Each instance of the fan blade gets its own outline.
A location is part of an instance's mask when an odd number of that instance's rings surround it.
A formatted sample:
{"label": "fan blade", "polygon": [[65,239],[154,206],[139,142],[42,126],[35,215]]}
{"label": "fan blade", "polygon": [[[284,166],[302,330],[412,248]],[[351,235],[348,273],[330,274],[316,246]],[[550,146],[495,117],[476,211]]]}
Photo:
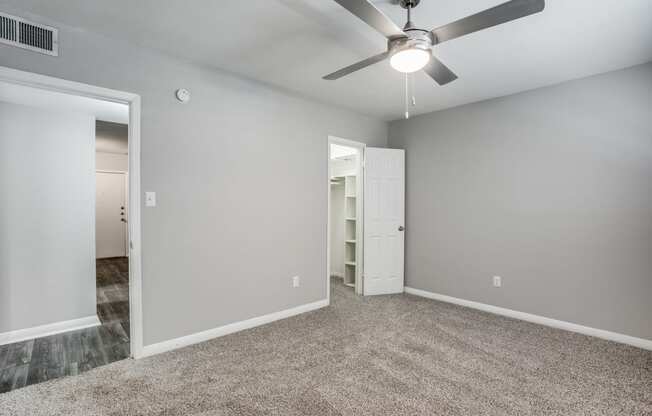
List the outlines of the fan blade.
{"label": "fan blade", "polygon": [[484,29],[501,24],[540,12],[545,8],[545,0],[513,0],[502,4],[470,16],[461,19],[431,31],[436,37],[438,43],[456,38]]}
{"label": "fan blade", "polygon": [[424,71],[429,75],[440,85],[444,85],[453,81],[458,78],[453,72],[440,61],[433,56],[429,62],[424,68]]}
{"label": "fan blade", "polygon": [[367,0],[334,0],[340,5],[388,38],[393,38],[404,37],[406,36],[402,29],[386,16],[386,15]]}
{"label": "fan blade", "polygon": [[379,62],[385,59],[389,56],[389,52],[384,52],[361,61],[332,73],[323,77],[323,79],[328,80],[335,80],[354,72]]}

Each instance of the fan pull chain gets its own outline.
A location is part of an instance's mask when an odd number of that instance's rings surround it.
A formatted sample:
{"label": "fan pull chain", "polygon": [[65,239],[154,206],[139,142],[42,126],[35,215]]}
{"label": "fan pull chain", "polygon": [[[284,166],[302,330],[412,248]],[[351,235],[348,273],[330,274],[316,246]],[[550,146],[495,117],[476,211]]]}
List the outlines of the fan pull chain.
{"label": "fan pull chain", "polygon": [[409,78],[408,80],[409,74],[405,72],[405,119],[409,119]]}
{"label": "fan pull chain", "polygon": [[[414,85],[414,76],[408,73],[405,73],[405,119],[409,119],[410,115],[409,111],[410,103],[412,107],[416,107],[416,99],[414,93],[415,90]],[[411,88],[409,87],[411,83]]]}
{"label": "fan pull chain", "polygon": [[411,90],[412,92],[411,103],[414,108],[416,105],[415,90],[416,92],[415,85],[415,80],[414,74],[411,74]]}

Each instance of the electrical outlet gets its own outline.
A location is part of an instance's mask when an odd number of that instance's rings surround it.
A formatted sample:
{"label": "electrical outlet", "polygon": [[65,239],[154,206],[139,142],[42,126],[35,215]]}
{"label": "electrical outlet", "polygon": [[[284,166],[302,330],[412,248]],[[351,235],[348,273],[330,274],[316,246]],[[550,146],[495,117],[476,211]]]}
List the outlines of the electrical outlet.
{"label": "electrical outlet", "polygon": [[300,277],[298,276],[294,276],[292,279],[294,289],[300,286]]}
{"label": "electrical outlet", "polygon": [[499,276],[494,276],[493,279],[493,286],[496,287],[501,287],[502,285],[502,278]]}

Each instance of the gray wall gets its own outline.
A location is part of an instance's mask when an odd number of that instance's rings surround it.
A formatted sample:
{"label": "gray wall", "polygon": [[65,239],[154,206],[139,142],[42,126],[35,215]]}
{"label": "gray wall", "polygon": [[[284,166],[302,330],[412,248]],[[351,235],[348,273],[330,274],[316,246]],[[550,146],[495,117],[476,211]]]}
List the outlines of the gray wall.
{"label": "gray wall", "polygon": [[0,102],[0,193],[2,201],[0,205],[0,333],[69,320],[94,316],[96,312],[94,229],[95,225],[94,206],[95,191],[94,152],[95,120],[91,116],[48,111],[24,106]]}
{"label": "gray wall", "polygon": [[[406,282],[408,286],[635,336],[652,339],[652,83],[652,63],[555,86],[394,122],[390,126],[390,147],[407,149],[407,231]],[[503,288],[492,288],[492,275],[503,277]]]}
{"label": "gray wall", "polygon": [[[378,146],[386,146],[387,123],[314,102],[256,83],[210,69],[203,68],[50,21],[60,28],[60,56],[56,58],[0,45],[0,65],[140,94],[142,98],[142,191],[157,191],[158,208],[143,208],[143,251],[144,341],[147,345],[326,298],[327,206],[327,138],[329,134]],[[192,92],[192,100],[184,106],[175,100],[174,91],[182,86]],[[301,275],[301,288],[292,289],[291,276]]]}
{"label": "gray wall", "polygon": [[96,169],[99,170],[115,171],[126,172],[128,171],[128,155],[124,154],[109,153],[101,152],[96,152]]}
{"label": "gray wall", "polygon": [[128,124],[123,124],[97,120],[96,123],[96,151],[100,152],[120,154],[128,154]]}

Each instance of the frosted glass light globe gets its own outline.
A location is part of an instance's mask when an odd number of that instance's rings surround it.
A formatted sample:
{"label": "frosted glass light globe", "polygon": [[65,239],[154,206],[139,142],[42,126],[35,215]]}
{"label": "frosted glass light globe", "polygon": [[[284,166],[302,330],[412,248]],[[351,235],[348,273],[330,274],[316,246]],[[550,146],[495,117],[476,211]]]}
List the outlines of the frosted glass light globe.
{"label": "frosted glass light globe", "polygon": [[424,68],[429,61],[431,56],[430,52],[426,50],[415,48],[398,51],[398,52],[393,55],[390,60],[390,65],[396,70],[400,72],[407,73],[415,72]]}

